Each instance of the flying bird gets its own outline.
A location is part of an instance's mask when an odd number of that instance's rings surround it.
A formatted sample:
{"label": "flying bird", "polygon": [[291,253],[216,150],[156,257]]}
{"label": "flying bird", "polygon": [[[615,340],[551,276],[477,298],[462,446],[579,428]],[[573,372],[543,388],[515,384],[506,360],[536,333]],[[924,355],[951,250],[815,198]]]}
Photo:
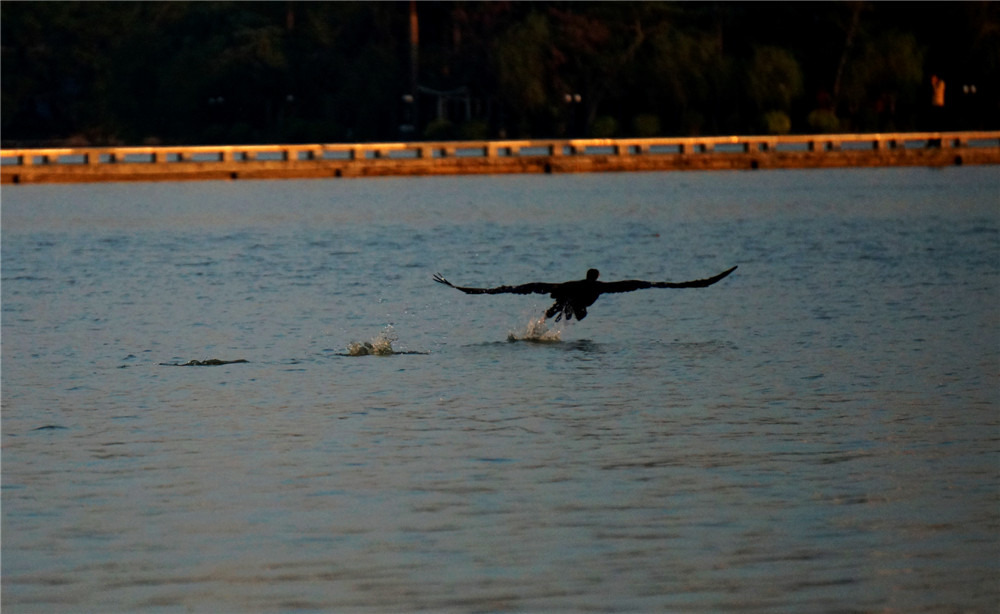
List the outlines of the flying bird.
{"label": "flying bird", "polygon": [[463,287],[454,285],[439,274],[434,274],[434,280],[468,294],[501,294],[505,293],[518,294],[549,294],[556,302],[545,312],[546,319],[554,317],[557,322],[564,317],[570,321],[574,316],[578,321],[587,317],[587,307],[591,306],[601,294],[629,292],[640,289],[655,288],[699,288],[713,285],[732,273],[738,267],[734,266],[726,271],[705,279],[682,282],[654,282],[638,280],[627,280],[612,282],[598,282],[599,273],[598,269],[589,269],[585,279],[560,283],[543,283],[539,282],[513,286],[506,285],[492,288],[483,288]]}

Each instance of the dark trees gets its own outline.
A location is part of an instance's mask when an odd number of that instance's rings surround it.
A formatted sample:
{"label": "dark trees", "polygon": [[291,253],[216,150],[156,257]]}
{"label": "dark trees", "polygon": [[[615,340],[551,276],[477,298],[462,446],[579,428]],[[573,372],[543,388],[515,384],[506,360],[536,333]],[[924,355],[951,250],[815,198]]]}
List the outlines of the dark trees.
{"label": "dark trees", "polygon": [[6,2],[0,5],[2,136],[5,143],[65,142],[82,144],[315,142],[437,138],[623,136],[922,129],[931,72],[945,78],[952,128],[998,128],[1000,68],[1000,9],[996,3],[925,3],[417,2],[419,37],[416,85],[411,81],[410,2],[288,2]]}

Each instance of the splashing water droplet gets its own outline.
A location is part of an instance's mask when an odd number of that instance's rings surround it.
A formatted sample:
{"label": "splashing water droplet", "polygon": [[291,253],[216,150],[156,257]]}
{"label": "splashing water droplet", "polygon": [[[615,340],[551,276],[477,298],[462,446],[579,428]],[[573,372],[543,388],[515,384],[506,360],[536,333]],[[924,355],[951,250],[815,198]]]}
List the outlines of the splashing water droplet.
{"label": "splashing water droplet", "polygon": [[399,338],[392,325],[388,325],[379,335],[367,342],[353,342],[348,345],[348,354],[352,356],[377,355],[383,356],[395,354],[391,344]]}
{"label": "splashing water droplet", "polygon": [[537,342],[544,343],[561,341],[562,328],[548,329],[545,316],[540,316],[531,320],[522,329],[509,331],[507,339],[511,342],[522,341]]}

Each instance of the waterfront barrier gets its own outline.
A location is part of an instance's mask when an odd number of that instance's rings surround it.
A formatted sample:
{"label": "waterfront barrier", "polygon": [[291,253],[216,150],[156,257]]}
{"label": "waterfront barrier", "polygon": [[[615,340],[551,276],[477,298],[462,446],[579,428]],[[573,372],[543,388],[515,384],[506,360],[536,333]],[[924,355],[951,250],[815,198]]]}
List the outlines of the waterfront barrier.
{"label": "waterfront barrier", "polygon": [[328,144],[37,148],[0,150],[0,180],[4,184],[62,182],[215,180],[472,174],[751,169],[886,166],[941,166],[1000,163],[1000,131],[953,132],[609,139],[518,140]]}

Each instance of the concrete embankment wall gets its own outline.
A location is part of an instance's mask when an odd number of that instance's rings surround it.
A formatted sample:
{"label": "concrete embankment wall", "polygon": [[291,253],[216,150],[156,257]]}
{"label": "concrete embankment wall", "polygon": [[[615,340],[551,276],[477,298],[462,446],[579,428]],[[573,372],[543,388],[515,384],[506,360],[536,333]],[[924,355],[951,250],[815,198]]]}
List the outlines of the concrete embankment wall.
{"label": "concrete embankment wall", "polygon": [[946,166],[966,164],[1000,164],[1000,131],[972,132],[711,137],[699,138],[530,140],[279,145],[8,149],[0,150],[0,182],[5,183],[214,180],[522,173],[575,173],[584,172],[814,168],[882,166]]}

